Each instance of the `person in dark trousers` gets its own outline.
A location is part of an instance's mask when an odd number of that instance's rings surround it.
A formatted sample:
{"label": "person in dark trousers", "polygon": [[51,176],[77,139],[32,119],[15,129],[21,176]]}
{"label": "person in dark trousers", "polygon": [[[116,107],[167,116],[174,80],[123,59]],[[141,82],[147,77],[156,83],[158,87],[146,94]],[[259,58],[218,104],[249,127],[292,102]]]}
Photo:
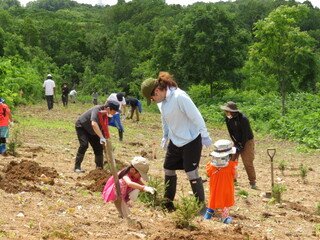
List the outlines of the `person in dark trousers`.
{"label": "person in dark trousers", "polygon": [[67,107],[68,103],[68,99],[69,91],[68,85],[67,83],[63,83],[61,87],[62,96],[62,100],[63,106]]}
{"label": "person in dark trousers", "polygon": [[55,83],[52,79],[52,75],[50,74],[48,74],[46,79],[43,84],[43,87],[45,91],[46,101],[47,99],[47,105],[49,110],[53,109],[54,95],[55,97],[56,92],[56,88]]}
{"label": "person in dark trousers", "polygon": [[136,120],[139,121],[139,112],[140,114],[142,110],[141,103],[138,99],[132,97],[128,97],[127,99],[126,97],[126,104],[131,106],[131,111],[129,119],[132,119],[135,111],[136,114]]}
{"label": "person in dark trousers", "polygon": [[150,105],[151,101],[156,102],[161,113],[163,129],[162,147],[167,151],[166,154],[164,164],[165,182],[166,186],[164,196],[166,200],[165,207],[169,212],[175,210],[173,202],[176,192],[177,179],[176,170],[184,170],[190,182],[193,193],[203,207],[200,211],[200,215],[204,215],[206,211],[205,197],[202,178],[198,174],[199,164],[203,145],[209,147],[212,143],[203,118],[200,112],[186,92],[180,89],[174,80],[172,75],[167,72],[160,72],[157,79],[148,79],[143,82],[141,86],[141,91],[147,100],[147,104]]}
{"label": "person in dark trousers", "polygon": [[98,105],[98,94],[96,91],[92,93],[93,103],[94,105]]}
{"label": "person in dark trousers", "polygon": [[103,135],[102,131],[102,127],[99,119],[98,114],[100,111],[105,110],[108,118],[112,118],[113,115],[116,114],[119,109],[119,103],[114,101],[109,101],[108,103],[102,106],[95,106],[85,112],[80,116],[76,122],[75,127],[80,145],[77,152],[75,163],[74,171],[77,173],[84,173],[85,171],[81,169],[81,164],[84,158],[89,142],[92,147],[94,152],[95,158],[96,167],[103,169],[103,149],[102,144],[106,144],[106,140]]}
{"label": "person in dark trousers", "polygon": [[254,137],[253,132],[251,128],[250,123],[247,117],[242,113],[238,109],[236,103],[229,101],[223,106],[219,107],[226,112],[226,117],[225,119],[229,134],[237,151],[234,156],[236,161],[240,154],[249,180],[250,186],[253,189],[257,189],[256,184],[256,174],[253,162],[255,157],[254,148],[255,150]]}

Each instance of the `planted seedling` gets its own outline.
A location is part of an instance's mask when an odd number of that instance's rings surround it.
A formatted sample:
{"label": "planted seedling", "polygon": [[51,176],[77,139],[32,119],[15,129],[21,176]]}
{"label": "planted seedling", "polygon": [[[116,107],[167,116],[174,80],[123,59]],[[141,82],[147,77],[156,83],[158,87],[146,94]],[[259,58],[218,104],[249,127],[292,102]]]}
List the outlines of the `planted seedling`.
{"label": "planted seedling", "polygon": [[194,221],[195,217],[199,216],[199,212],[202,207],[199,203],[198,199],[193,196],[180,196],[181,200],[179,203],[178,201],[176,205],[176,210],[173,215],[173,218],[176,222],[177,227],[180,228],[185,228],[191,230],[197,229],[197,228],[193,223],[193,219]]}
{"label": "planted seedling", "polygon": [[284,174],[284,170],[285,170],[287,165],[285,161],[282,160],[279,164],[279,166],[278,167],[282,174],[283,176]]}
{"label": "planted seedling", "polygon": [[286,187],[282,185],[278,184],[275,184],[272,188],[272,197],[276,199],[275,200],[279,203],[281,202],[281,197],[283,192],[287,191]]}

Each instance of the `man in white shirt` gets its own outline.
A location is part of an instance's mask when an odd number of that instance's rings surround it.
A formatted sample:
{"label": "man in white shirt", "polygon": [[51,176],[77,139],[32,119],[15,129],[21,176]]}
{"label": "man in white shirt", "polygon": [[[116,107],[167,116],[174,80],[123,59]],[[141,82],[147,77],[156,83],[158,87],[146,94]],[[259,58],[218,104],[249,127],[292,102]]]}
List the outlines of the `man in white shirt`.
{"label": "man in white shirt", "polygon": [[120,113],[114,114],[110,121],[108,125],[116,127],[118,130],[119,136],[119,140],[122,141],[123,139],[123,135],[124,129],[121,123],[121,119],[120,114],[121,112],[122,113],[124,117],[126,114],[126,103],[123,92],[122,94],[121,92],[118,93],[112,93],[108,98],[105,104],[107,104],[109,100],[110,101],[115,101],[119,103],[120,105]]}
{"label": "man in white shirt", "polygon": [[48,74],[47,77],[48,78],[44,81],[43,86],[45,93],[46,98],[48,107],[49,110],[53,109],[53,98],[56,92],[56,88],[55,83],[52,79],[52,75],[50,74]]}

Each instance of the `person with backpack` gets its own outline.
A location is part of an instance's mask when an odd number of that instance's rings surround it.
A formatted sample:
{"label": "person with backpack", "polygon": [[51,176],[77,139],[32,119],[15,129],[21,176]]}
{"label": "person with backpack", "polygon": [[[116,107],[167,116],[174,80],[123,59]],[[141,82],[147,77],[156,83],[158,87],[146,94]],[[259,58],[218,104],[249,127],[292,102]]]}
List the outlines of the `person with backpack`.
{"label": "person with backpack", "polygon": [[6,152],[6,138],[10,137],[9,136],[9,125],[12,126],[14,125],[12,115],[9,107],[5,104],[4,103],[5,100],[0,97],[0,154],[5,154]]}

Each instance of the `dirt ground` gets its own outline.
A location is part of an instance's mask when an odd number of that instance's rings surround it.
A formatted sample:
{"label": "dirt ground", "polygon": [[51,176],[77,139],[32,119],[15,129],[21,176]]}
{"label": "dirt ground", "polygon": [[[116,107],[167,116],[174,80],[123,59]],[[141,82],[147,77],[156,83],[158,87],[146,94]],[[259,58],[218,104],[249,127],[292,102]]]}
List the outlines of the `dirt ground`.
{"label": "dirt ground", "polygon": [[[103,203],[101,195],[102,188],[110,175],[109,170],[94,170],[94,156],[90,146],[83,163],[84,174],[73,173],[74,160],[78,145],[76,134],[72,129],[79,114],[88,109],[92,105],[71,104],[67,109],[57,104],[52,111],[48,111],[44,103],[38,105],[19,107],[14,113],[17,121],[10,133],[19,130],[19,140],[22,144],[17,150],[18,156],[0,156],[0,239],[102,239],[106,240],[127,239],[173,240],[246,239],[279,239],[283,240],[302,239],[308,240],[320,239],[320,214],[319,210],[320,198],[320,151],[305,153],[296,151],[298,144],[255,134],[256,146],[256,157],[255,162],[258,190],[250,189],[242,162],[239,162],[239,175],[236,190],[236,204],[232,207],[230,212],[233,219],[233,225],[220,224],[218,216],[206,221],[199,217],[195,219],[196,230],[178,229],[173,218],[174,213],[167,213],[155,208],[151,208],[139,201],[131,202],[132,221],[121,220],[113,203]],[[116,129],[110,128],[117,167],[125,166],[135,156],[146,156],[150,162],[150,176],[163,178],[162,165],[165,153],[159,146],[162,133],[160,115],[143,113],[140,122],[126,119],[123,123],[125,127],[124,142],[119,142]],[[287,190],[282,195],[282,203],[276,203],[265,197],[267,192],[271,192],[271,166],[267,151],[271,147],[277,148],[274,160],[274,181],[285,186]],[[190,194],[191,188],[184,172],[178,172],[178,185],[177,202],[182,194]],[[209,128],[213,141],[228,137],[226,128]],[[202,154],[200,174],[206,180],[205,165],[210,160],[209,153],[213,150],[204,148]],[[302,179],[300,172],[301,163],[308,170],[306,178]],[[287,164],[283,173],[277,168],[282,160]],[[54,120],[59,120],[66,128],[55,126]],[[248,192],[248,198],[238,195],[240,190]],[[38,128],[28,125],[28,122],[37,122]],[[208,183],[205,183],[205,193],[209,194]],[[140,224],[132,224],[133,220]]]}

